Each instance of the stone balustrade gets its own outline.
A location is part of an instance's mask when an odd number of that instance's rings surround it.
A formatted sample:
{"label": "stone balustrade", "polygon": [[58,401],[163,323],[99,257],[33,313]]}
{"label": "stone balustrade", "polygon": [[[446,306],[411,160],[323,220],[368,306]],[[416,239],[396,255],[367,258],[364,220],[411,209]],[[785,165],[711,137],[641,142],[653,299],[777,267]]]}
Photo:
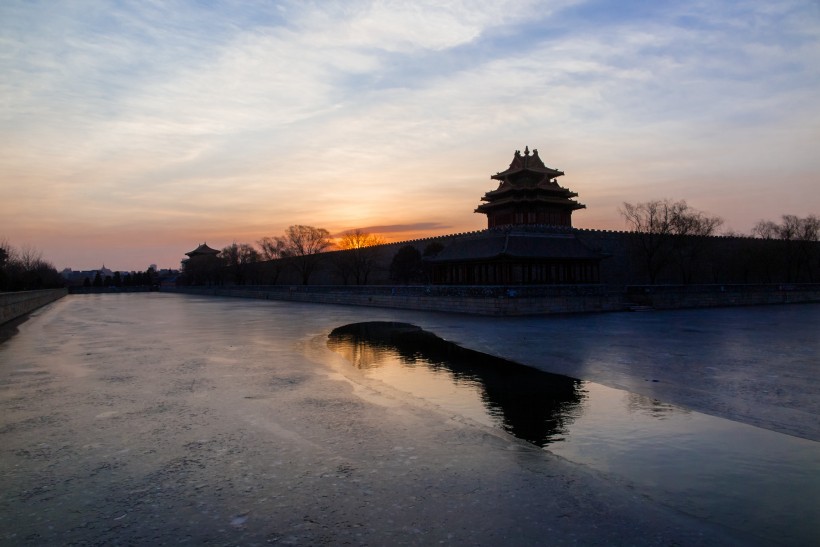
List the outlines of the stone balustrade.
{"label": "stone balustrade", "polygon": [[33,311],[66,295],[68,289],[48,289],[41,290],[0,293],[0,324],[10,321]]}

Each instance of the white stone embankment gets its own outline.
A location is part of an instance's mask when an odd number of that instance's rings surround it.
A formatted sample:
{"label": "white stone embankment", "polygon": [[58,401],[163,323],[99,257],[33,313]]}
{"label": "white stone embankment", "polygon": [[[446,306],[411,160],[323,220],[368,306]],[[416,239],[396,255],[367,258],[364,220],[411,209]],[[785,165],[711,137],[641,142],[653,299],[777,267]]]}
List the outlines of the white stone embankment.
{"label": "white stone embankment", "polygon": [[61,298],[67,294],[67,289],[45,289],[47,290],[24,291],[16,292],[0,293],[0,325],[29,313],[45,305]]}

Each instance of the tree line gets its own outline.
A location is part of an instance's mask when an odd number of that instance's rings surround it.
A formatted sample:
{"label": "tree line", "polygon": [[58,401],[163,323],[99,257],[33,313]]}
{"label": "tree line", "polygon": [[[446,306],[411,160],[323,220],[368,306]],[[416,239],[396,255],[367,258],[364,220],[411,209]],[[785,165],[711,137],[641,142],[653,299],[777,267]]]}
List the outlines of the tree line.
{"label": "tree line", "polygon": [[230,283],[240,285],[252,283],[276,284],[285,268],[293,270],[303,284],[308,284],[323,260],[322,254],[333,249],[343,251],[332,264],[346,283],[366,284],[375,265],[370,253],[366,253],[363,249],[385,243],[383,237],[358,230],[343,234],[335,244],[328,230],[306,225],[292,225],[286,229],[282,236],[264,237],[253,244],[235,242],[223,248],[218,254],[193,256],[183,263],[182,283],[196,285]]}
{"label": "tree line", "polygon": [[41,252],[32,247],[26,246],[16,249],[4,239],[0,241],[0,292],[4,292],[45,289],[63,287],[63,279],[51,263],[43,259]]}
{"label": "tree line", "polygon": [[719,228],[724,223],[722,218],[698,210],[688,205],[685,200],[675,201],[666,199],[637,203],[624,202],[619,211],[633,235],[630,250],[651,285],[662,279],[675,279],[685,285],[696,281],[724,282],[727,278],[739,282],[817,282],[820,278],[820,218],[813,214],[803,218],[793,215],[783,215],[780,222],[761,220],[755,225],[750,236],[727,231],[722,236],[738,238],[732,245],[714,240]]}
{"label": "tree line", "polygon": [[[780,221],[760,220],[749,235],[730,232],[718,233],[724,219],[693,208],[685,202],[666,199],[635,203],[625,202],[619,210],[627,225],[628,230],[614,237],[614,245],[598,249],[611,257],[602,259],[602,273],[608,264],[611,271],[601,281],[605,283],[643,284],[668,283],[749,283],[820,282],[820,221],[815,214],[804,218],[785,214]],[[282,236],[261,238],[256,244],[234,243],[225,247],[216,256],[196,256],[185,262],[181,283],[194,285],[233,284],[276,284],[282,282],[309,284],[320,267],[326,269],[323,279],[334,278],[342,284],[394,283],[399,284],[430,283],[428,259],[443,250],[442,242],[434,241],[423,247],[418,244],[376,247],[386,242],[382,237],[357,230],[344,234],[335,243],[326,229],[297,225],[288,228]],[[611,269],[616,268],[619,272],[613,278]]]}
{"label": "tree line", "polygon": [[330,268],[335,276],[344,284],[364,285],[371,282],[374,272],[382,273],[386,269],[392,282],[404,284],[429,282],[429,272],[425,270],[424,258],[437,254],[443,247],[439,242],[432,242],[421,251],[412,245],[404,245],[391,257],[385,258],[383,253],[373,252],[373,248],[387,243],[382,236],[358,229],[342,234],[335,242],[326,229],[303,225],[296,225],[288,227],[282,236],[264,237],[253,244],[235,242],[223,248],[216,254],[195,255],[183,262],[183,269],[179,282],[186,285],[261,284],[278,284],[287,270],[306,286],[320,268]]}
{"label": "tree line", "polygon": [[143,272],[131,271],[133,272],[124,272],[116,271],[111,275],[107,275],[103,276],[100,271],[96,271],[93,280],[87,276],[83,280],[83,287],[104,288],[114,287],[119,288],[142,287],[151,287],[157,285],[159,281],[156,270],[149,268]]}

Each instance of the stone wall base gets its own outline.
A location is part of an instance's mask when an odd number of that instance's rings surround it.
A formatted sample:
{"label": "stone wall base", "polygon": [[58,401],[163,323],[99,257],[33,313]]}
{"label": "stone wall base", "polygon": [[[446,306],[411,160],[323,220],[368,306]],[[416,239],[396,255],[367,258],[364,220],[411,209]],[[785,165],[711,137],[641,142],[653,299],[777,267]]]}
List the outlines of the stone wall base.
{"label": "stone wall base", "polygon": [[328,304],[350,305],[472,314],[494,316],[515,316],[604,312],[638,310],[712,307],[812,302],[820,302],[820,285],[717,285],[612,287],[583,285],[573,286],[484,287],[404,286],[397,287],[369,286],[281,286],[186,287],[162,290],[167,292]]}
{"label": "stone wall base", "polygon": [[25,291],[18,292],[0,293],[0,324],[10,321],[35,310],[66,295],[68,289],[49,289],[47,290]]}

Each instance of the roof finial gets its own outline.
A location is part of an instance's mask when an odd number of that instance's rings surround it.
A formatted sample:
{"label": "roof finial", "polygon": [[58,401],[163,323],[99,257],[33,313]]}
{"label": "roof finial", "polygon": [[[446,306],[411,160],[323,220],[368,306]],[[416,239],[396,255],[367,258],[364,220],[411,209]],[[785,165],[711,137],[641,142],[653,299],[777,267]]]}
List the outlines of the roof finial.
{"label": "roof finial", "polygon": [[525,156],[529,156],[529,152],[530,153],[528,149],[528,146],[525,146],[525,150],[524,154]]}

